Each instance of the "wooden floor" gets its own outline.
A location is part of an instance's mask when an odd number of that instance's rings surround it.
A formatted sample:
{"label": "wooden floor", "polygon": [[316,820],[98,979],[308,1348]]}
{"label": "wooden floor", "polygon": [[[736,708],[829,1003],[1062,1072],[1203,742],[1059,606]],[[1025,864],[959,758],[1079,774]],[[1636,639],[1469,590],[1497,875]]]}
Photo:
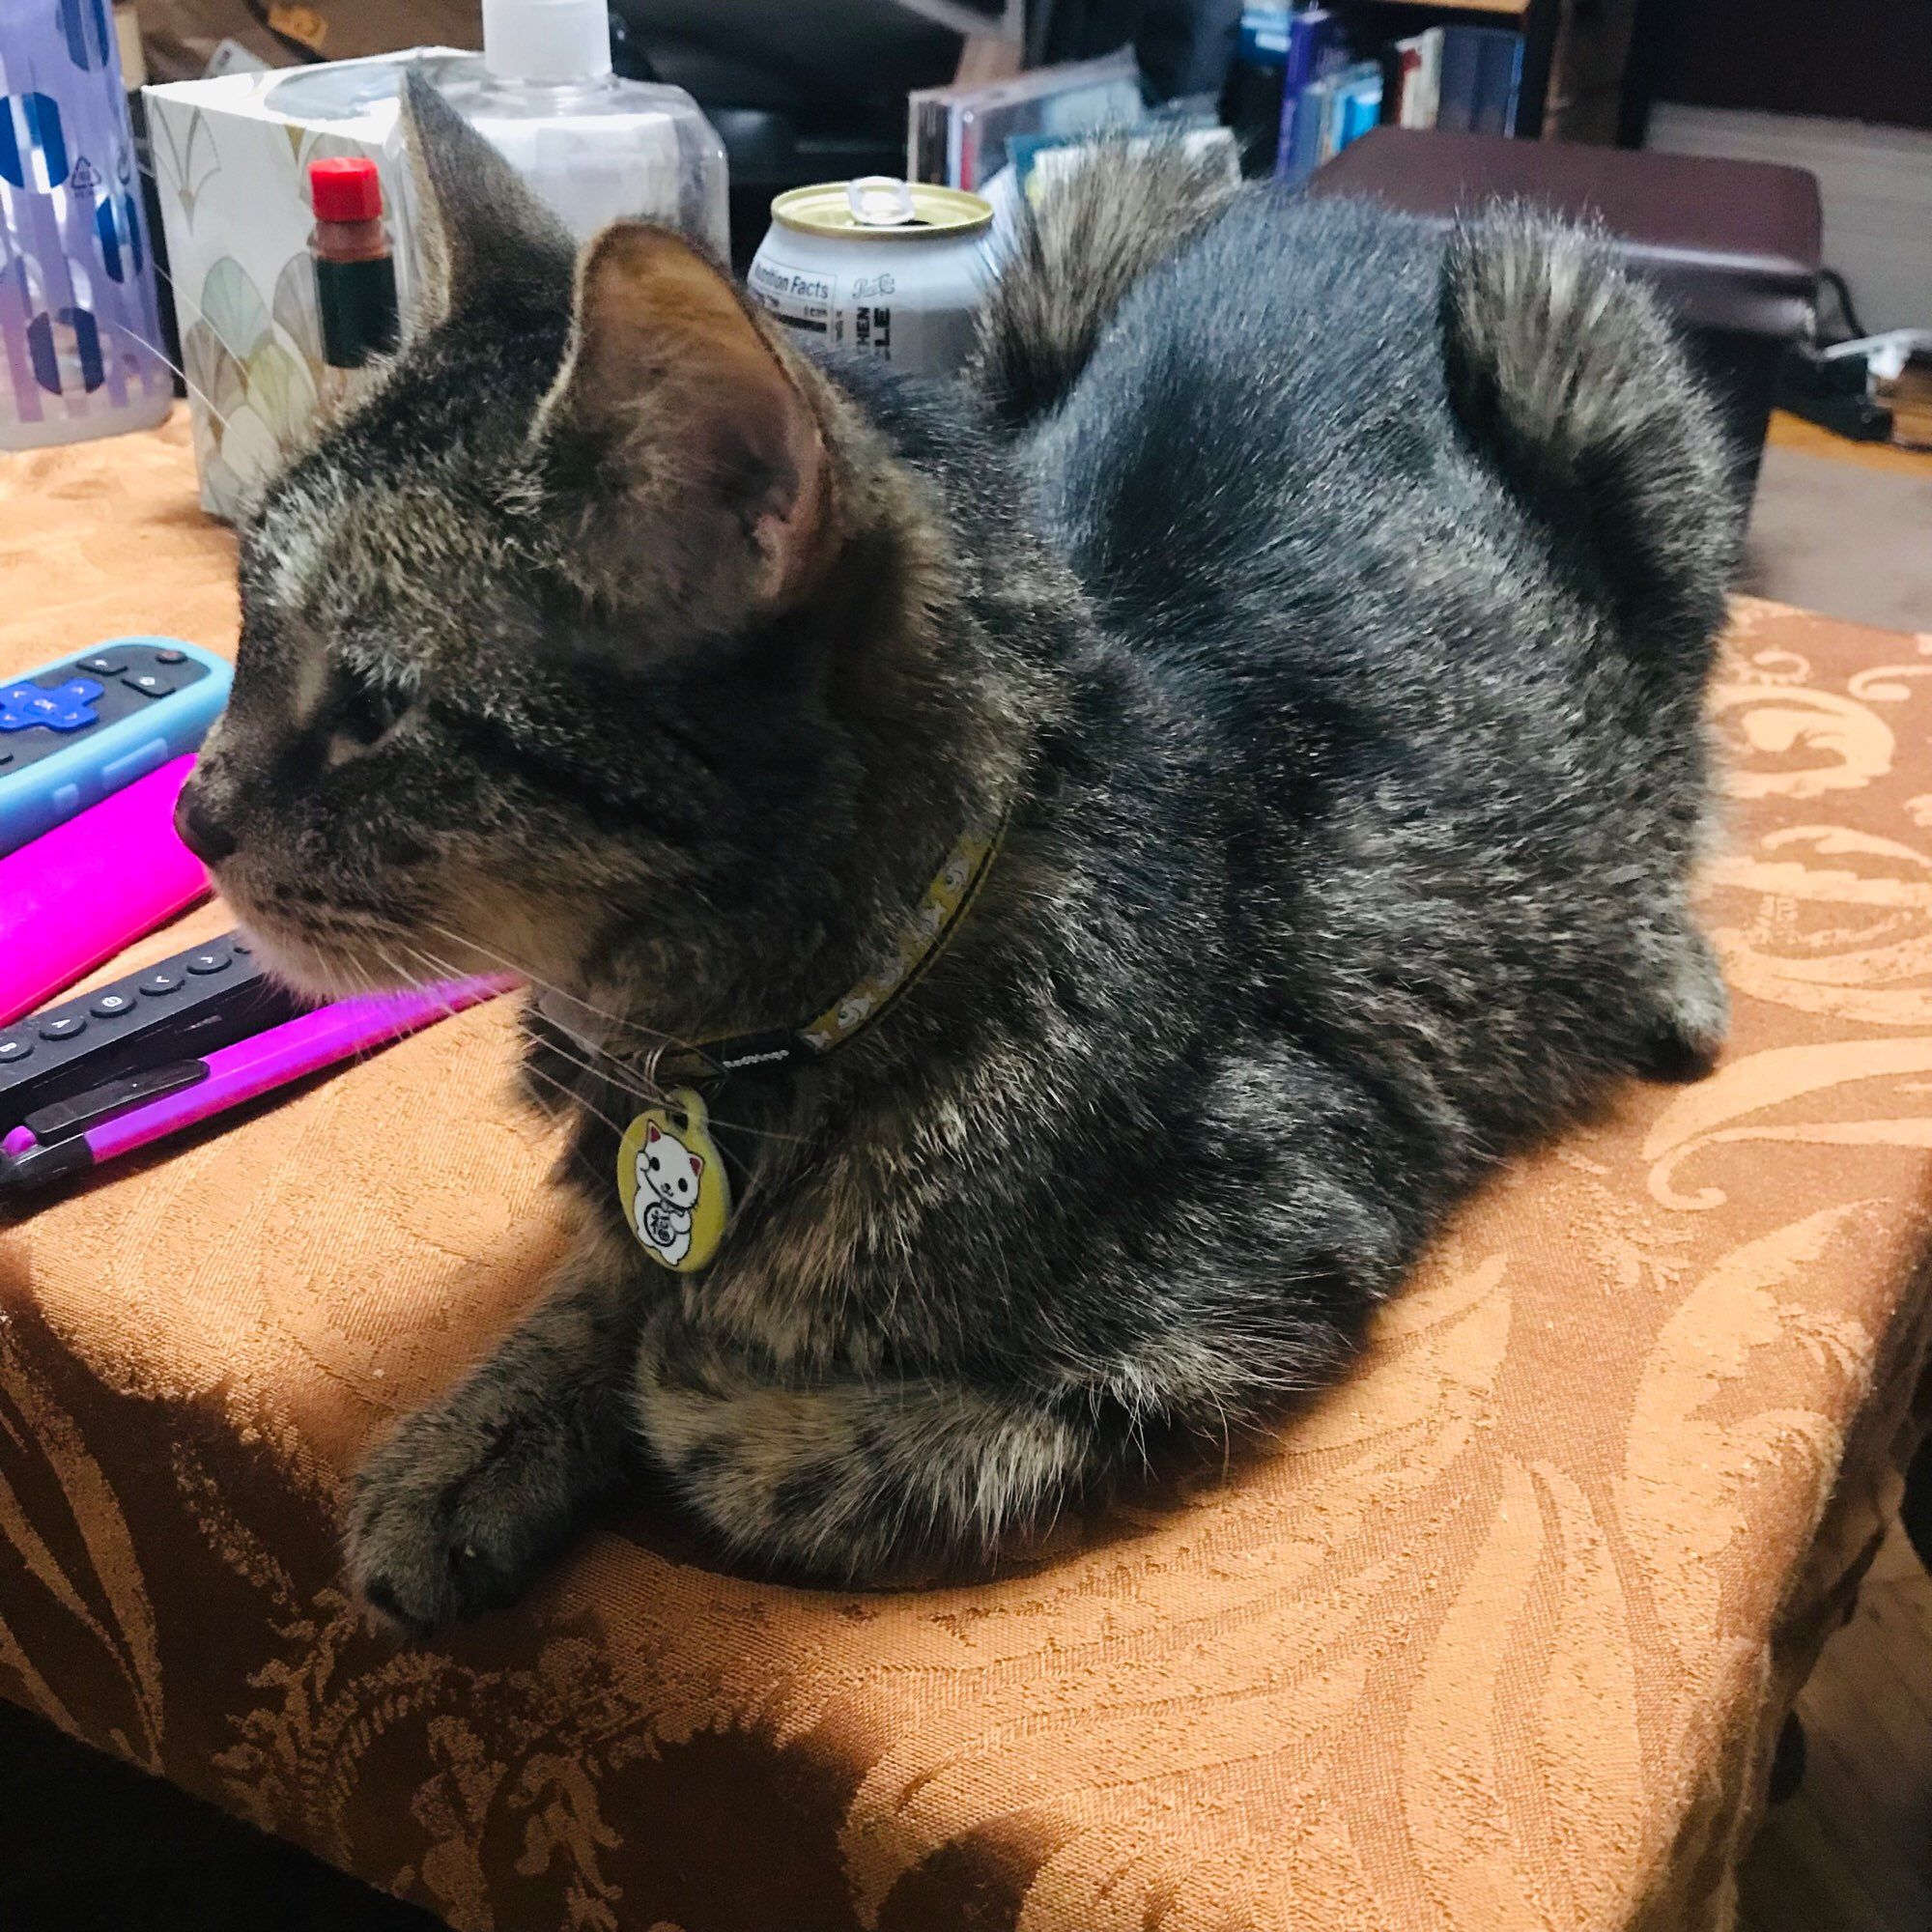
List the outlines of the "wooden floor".
{"label": "wooden floor", "polygon": [[1797,1796],[1773,1811],[1746,1868],[1740,1932],[1927,1932],[1932,1926],[1932,1581],[1896,1529],[1863,1584],[1857,1617],[1829,1643],[1799,1706],[1808,1743],[1805,1776]]}
{"label": "wooden floor", "polygon": [[1852,442],[1785,411],[1774,412],[1767,438],[1773,446],[1794,449],[1828,460],[1921,479],[1932,475],[1932,451],[1903,448],[1888,443]]}
{"label": "wooden floor", "polygon": [[1932,454],[1845,441],[1796,418],[1780,414],[1774,417],[1746,548],[1742,586],[1768,598],[1864,623],[1909,632],[1932,632]]}

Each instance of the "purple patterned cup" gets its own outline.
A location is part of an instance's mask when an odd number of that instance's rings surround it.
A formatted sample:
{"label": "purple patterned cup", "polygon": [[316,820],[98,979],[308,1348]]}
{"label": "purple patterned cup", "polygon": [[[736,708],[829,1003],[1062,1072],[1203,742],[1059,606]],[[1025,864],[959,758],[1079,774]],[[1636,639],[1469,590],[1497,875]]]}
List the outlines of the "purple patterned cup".
{"label": "purple patterned cup", "polygon": [[164,418],[172,403],[171,374],[160,353],[152,264],[109,0],[0,0],[0,449],[35,447],[154,426]]}

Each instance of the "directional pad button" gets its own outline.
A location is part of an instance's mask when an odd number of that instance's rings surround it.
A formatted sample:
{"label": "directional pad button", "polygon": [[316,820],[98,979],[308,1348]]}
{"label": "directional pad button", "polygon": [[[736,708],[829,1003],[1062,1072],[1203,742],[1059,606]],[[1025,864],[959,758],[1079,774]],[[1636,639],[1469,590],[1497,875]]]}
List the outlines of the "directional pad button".
{"label": "directional pad button", "polygon": [[81,730],[98,722],[98,714],[88,707],[102,695],[103,687],[96,680],[76,676],[52,689],[32,683],[17,683],[0,689],[0,732],[14,732],[41,726],[64,734]]}

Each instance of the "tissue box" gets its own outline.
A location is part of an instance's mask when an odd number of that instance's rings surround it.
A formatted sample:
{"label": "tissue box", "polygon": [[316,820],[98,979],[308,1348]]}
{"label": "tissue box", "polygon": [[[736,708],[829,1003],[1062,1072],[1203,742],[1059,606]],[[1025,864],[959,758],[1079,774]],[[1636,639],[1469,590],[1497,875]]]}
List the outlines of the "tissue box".
{"label": "tissue box", "polygon": [[335,156],[369,156],[378,163],[392,233],[399,298],[407,309],[416,273],[416,208],[400,128],[398,68],[407,59],[465,59],[452,49],[426,49],[412,54],[151,86],[145,96],[191,412],[193,441],[204,508],[231,522],[241,516],[285,457],[302,444],[316,417],[324,375],[315,279],[307,243],[314,222],[306,180],[309,161]]}

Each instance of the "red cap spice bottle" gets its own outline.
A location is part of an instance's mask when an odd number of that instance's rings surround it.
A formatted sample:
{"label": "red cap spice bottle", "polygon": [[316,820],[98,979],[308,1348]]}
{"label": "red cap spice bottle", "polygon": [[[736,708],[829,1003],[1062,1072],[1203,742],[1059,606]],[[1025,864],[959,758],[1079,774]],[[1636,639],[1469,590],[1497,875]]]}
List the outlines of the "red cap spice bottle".
{"label": "red cap spice bottle", "polygon": [[338,370],[361,369],[376,355],[394,350],[400,329],[391,239],[384,221],[381,179],[374,161],[364,156],[313,160],[308,171],[316,225],[311,236],[325,362]]}

